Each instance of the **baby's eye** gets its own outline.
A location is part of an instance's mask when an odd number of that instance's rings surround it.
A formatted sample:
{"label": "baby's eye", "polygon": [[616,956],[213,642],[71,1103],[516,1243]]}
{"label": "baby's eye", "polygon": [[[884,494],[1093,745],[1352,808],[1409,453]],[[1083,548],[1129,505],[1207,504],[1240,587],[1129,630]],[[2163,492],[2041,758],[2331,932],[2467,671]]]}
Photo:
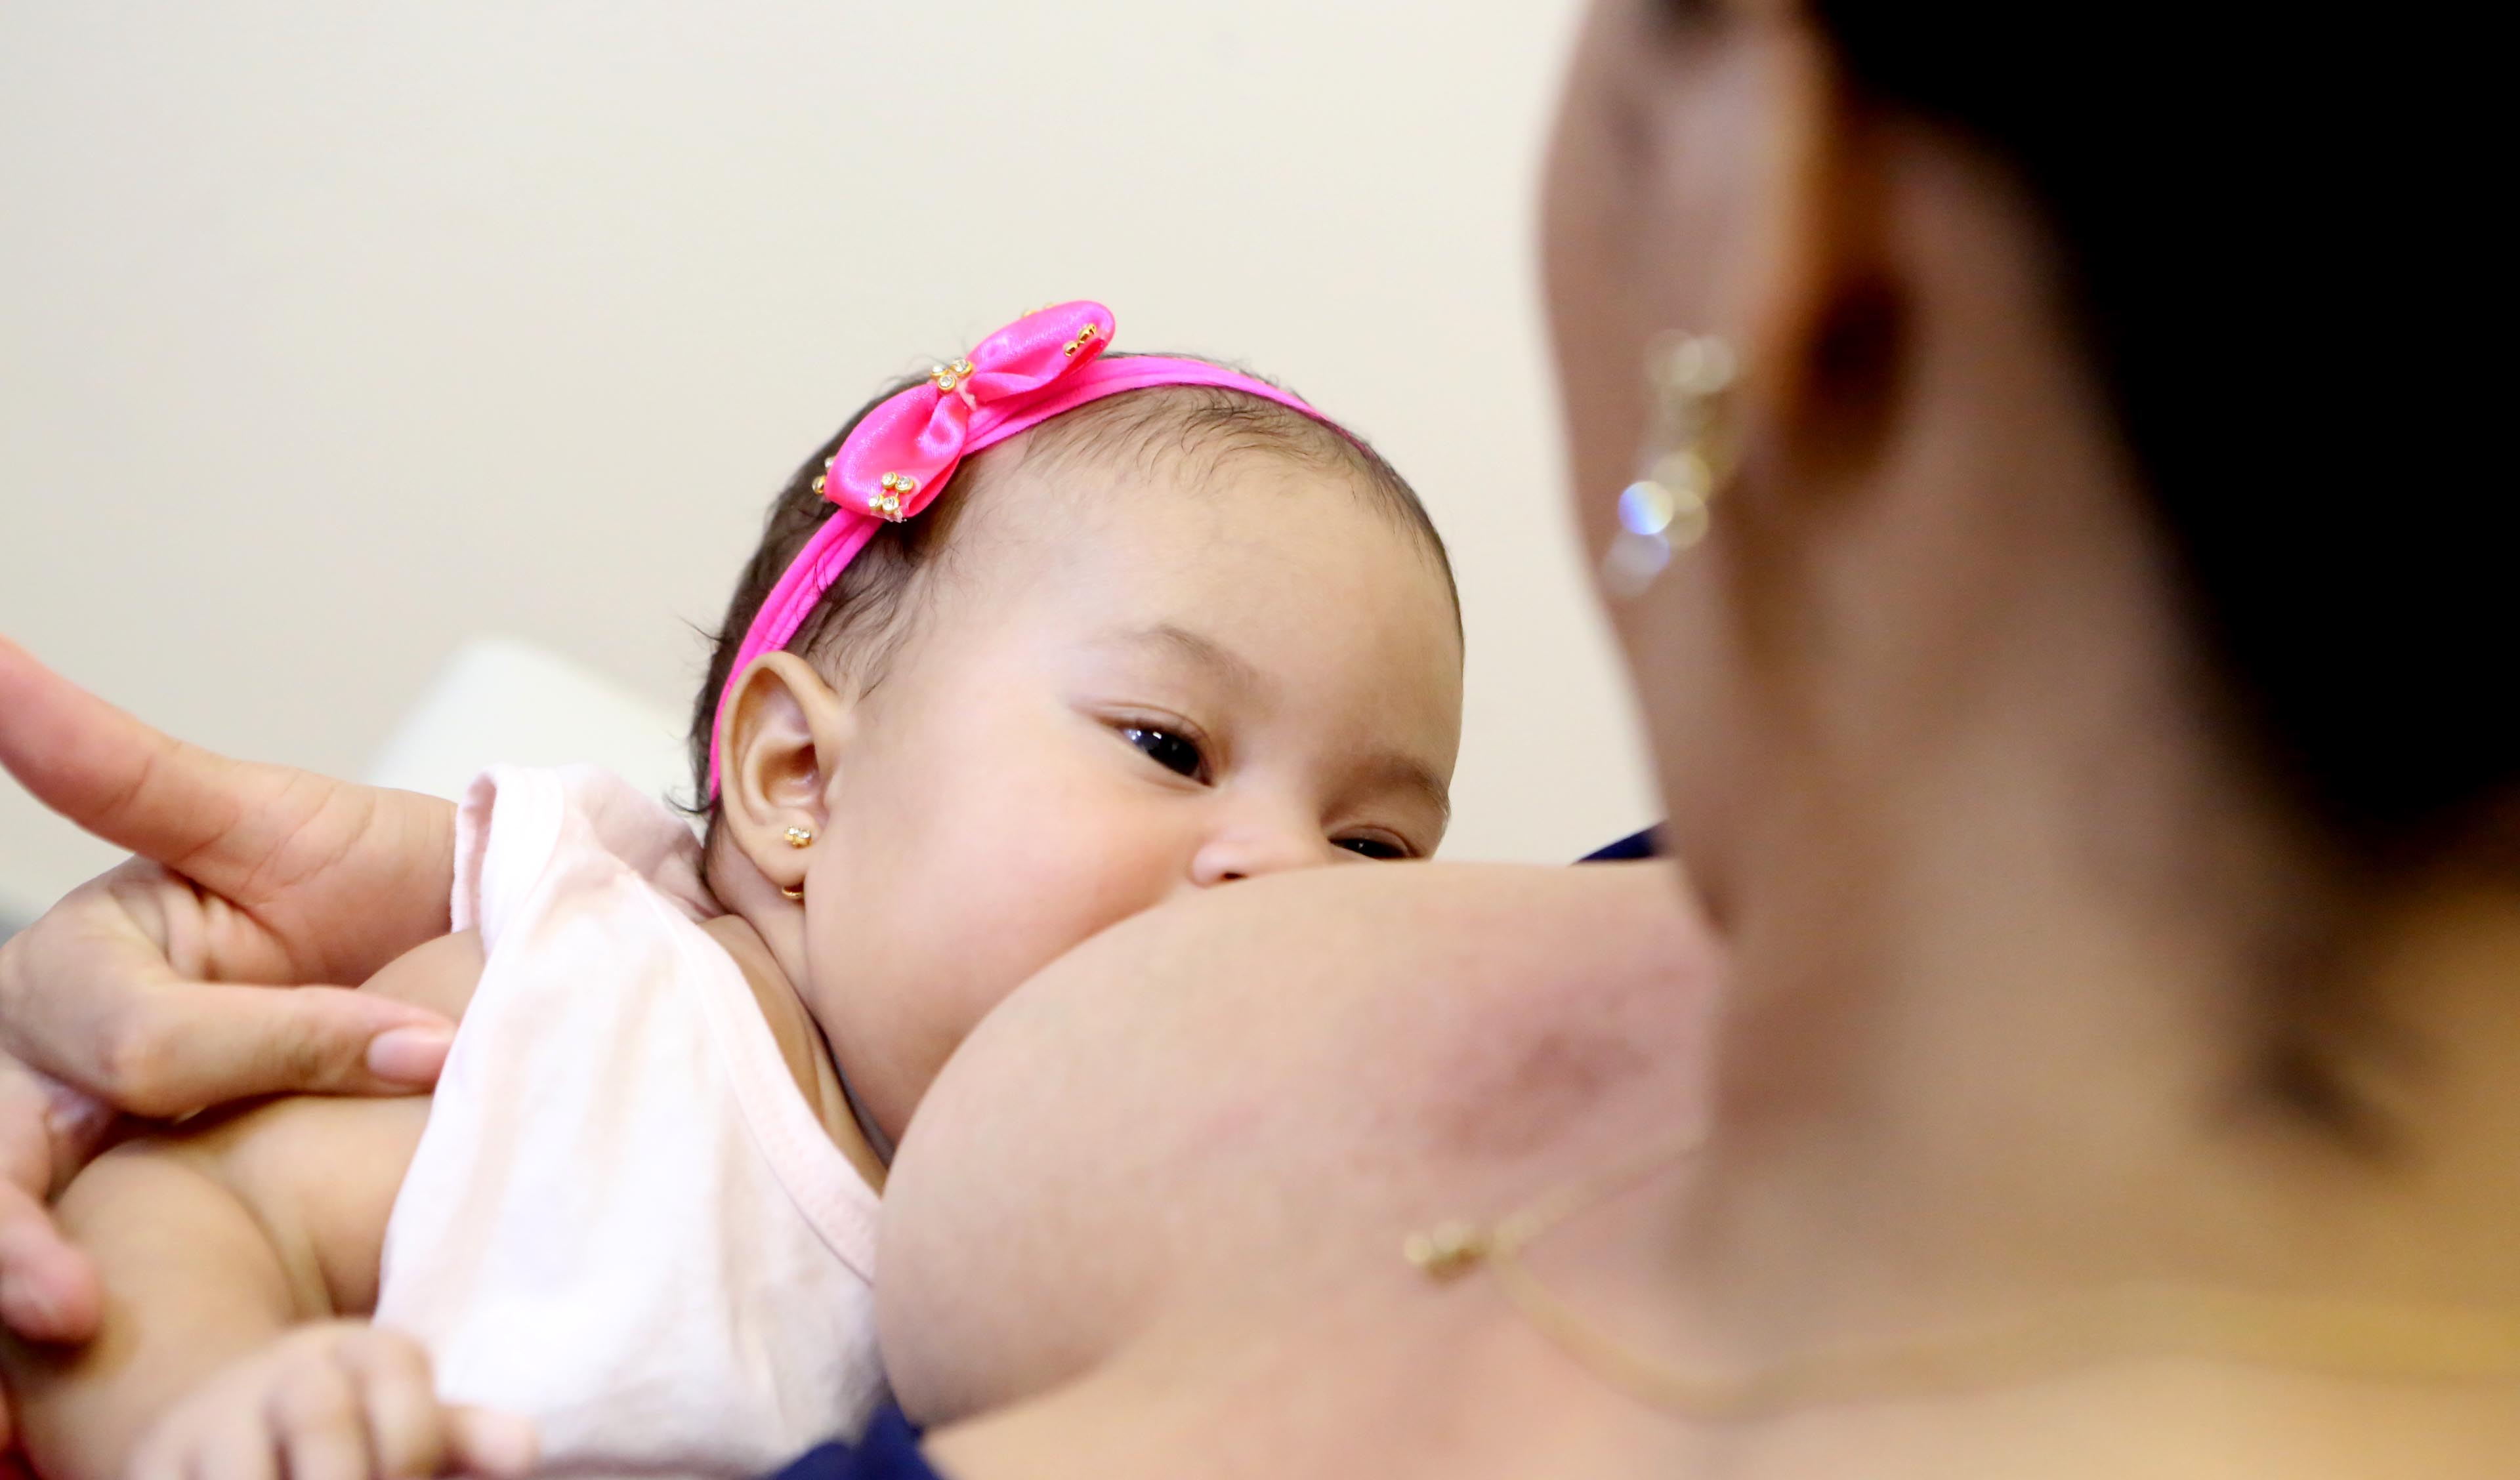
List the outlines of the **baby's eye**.
{"label": "baby's eye", "polygon": [[1120,726],[1121,736],[1159,765],[1187,779],[1204,780],[1207,768],[1206,758],[1197,742],[1172,732],[1144,726]]}
{"label": "baby's eye", "polygon": [[1367,835],[1334,839],[1334,846],[1349,850],[1369,859],[1383,861],[1405,860],[1411,856],[1406,847],[1383,837]]}

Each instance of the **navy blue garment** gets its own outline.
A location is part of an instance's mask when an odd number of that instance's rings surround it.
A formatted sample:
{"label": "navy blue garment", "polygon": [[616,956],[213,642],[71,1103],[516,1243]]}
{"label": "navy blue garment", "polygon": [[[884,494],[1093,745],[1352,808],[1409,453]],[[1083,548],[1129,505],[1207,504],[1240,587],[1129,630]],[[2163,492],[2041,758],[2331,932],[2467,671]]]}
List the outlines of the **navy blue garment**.
{"label": "navy blue garment", "polygon": [[1659,852],[1652,828],[1625,837],[1578,861],[1584,863],[1637,860],[1658,856]]}
{"label": "navy blue garment", "polygon": [[776,1480],[946,1480],[925,1461],[918,1447],[919,1434],[897,1407],[888,1405],[876,1415],[865,1434],[855,1445],[831,1443],[812,1450],[778,1473]]}

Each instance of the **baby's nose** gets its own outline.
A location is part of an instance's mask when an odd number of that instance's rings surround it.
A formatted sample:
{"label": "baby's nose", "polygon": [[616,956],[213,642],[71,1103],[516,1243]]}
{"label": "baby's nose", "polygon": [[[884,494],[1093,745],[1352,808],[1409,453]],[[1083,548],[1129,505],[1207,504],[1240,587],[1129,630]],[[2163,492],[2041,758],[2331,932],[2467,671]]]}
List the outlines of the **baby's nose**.
{"label": "baby's nose", "polygon": [[1286,827],[1240,827],[1219,833],[1201,846],[1192,860],[1192,883],[1201,888],[1294,869],[1317,866],[1328,862],[1328,845],[1317,830]]}

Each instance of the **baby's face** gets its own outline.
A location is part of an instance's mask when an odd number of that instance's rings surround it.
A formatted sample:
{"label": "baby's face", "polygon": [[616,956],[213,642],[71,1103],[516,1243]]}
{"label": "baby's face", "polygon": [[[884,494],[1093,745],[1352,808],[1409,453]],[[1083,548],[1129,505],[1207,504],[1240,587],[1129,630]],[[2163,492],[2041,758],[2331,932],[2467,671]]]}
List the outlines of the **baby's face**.
{"label": "baby's face", "polygon": [[1462,650],[1446,583],[1424,544],[1348,480],[1268,455],[1156,470],[1073,459],[1026,460],[1021,439],[999,450],[980,504],[960,523],[912,636],[856,712],[853,734],[827,777],[828,817],[805,885],[809,1002],[865,1108],[895,1138],[942,1063],[977,1021],[1019,982],[1093,933],[1174,896],[1282,870],[1427,856],[1443,834],[1462,714]]}

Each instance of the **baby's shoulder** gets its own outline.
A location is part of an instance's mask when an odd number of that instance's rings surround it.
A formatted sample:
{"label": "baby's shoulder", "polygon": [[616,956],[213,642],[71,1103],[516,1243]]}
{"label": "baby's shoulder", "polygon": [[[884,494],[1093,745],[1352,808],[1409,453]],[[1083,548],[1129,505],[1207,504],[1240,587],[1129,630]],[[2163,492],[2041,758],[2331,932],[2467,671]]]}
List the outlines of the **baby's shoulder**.
{"label": "baby's shoulder", "polygon": [[458,928],[480,926],[487,949],[496,954],[513,925],[529,917],[608,911],[660,901],[686,919],[698,922],[721,912],[701,878],[699,843],[687,819],[618,777],[590,767],[528,768],[503,765],[490,768],[473,782],[458,812],[456,874],[449,910]]}
{"label": "baby's shoulder", "polygon": [[478,929],[464,929],[428,941],[389,963],[365,983],[361,990],[422,1007],[453,1020],[460,1020],[480,980],[485,957]]}

